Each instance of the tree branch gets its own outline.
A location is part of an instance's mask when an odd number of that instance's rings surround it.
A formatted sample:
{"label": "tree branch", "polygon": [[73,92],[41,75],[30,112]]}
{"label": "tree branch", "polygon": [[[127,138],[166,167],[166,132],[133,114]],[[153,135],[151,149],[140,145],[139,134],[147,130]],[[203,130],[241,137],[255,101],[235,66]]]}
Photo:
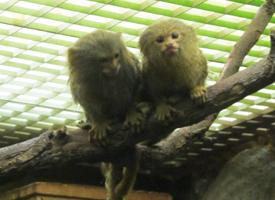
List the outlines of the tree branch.
{"label": "tree branch", "polygon": [[230,76],[238,71],[243,61],[243,60],[248,53],[250,49],[254,46],[270,21],[275,11],[275,3],[271,0],[266,0],[266,1],[259,9],[255,17],[251,22],[244,33],[239,40],[235,45],[229,56],[225,65],[222,73],[220,79],[222,79],[226,78]]}
{"label": "tree branch", "polygon": [[[107,148],[102,148],[94,146],[89,143],[87,130],[80,129],[72,131],[48,131],[42,134],[38,137],[21,143],[0,149],[0,182],[4,182],[17,175],[24,175],[39,171],[73,163],[86,161],[91,163],[95,162],[108,161],[123,162],[124,156],[127,156],[127,151],[123,151],[128,145],[132,146],[140,141],[149,140],[156,140],[164,137],[178,127],[193,125],[188,127],[184,127],[178,134],[173,134],[168,138],[160,143],[161,147],[153,150],[149,148],[139,148],[142,152],[142,163],[149,163],[157,167],[157,163],[163,161],[185,145],[186,137],[197,133],[206,131],[215,118],[215,115],[209,115],[217,112],[248,95],[274,82],[275,80],[275,33],[273,32],[271,36],[271,48],[270,55],[265,59],[254,65],[254,66],[230,76],[238,70],[242,62],[244,57],[256,42],[266,26],[275,10],[275,3],[271,0],[267,0],[265,4],[260,8],[255,18],[239,41],[235,46],[229,57],[228,61],[225,66],[221,78],[227,78],[208,88],[207,97],[207,101],[203,107],[198,107],[192,103],[188,98],[175,106],[178,111],[177,115],[173,121],[164,123],[157,121],[152,117],[152,113],[148,112],[148,119],[142,132],[133,135],[129,130],[122,130],[118,124],[113,133],[109,137],[112,142]],[[120,161],[113,155],[119,155]]]}
{"label": "tree branch", "polygon": [[[153,140],[156,138],[165,136],[176,128],[196,123],[212,113],[216,112],[227,107],[233,103],[238,101],[244,97],[274,82],[275,80],[275,56],[274,52],[275,42],[275,32],[272,36],[271,54],[265,59],[259,62],[253,66],[217,83],[213,86],[209,87],[207,93],[207,101],[203,107],[196,107],[189,98],[184,100],[175,106],[178,111],[177,115],[173,121],[165,123],[155,120],[152,113],[148,113],[148,119],[142,132],[133,135],[129,130],[124,130],[117,126],[116,133],[108,136],[113,143],[106,148],[97,147],[89,143],[87,131],[79,129],[72,131],[61,130],[57,131],[48,131],[42,134],[38,137],[21,143],[6,147],[0,149],[0,180],[5,182],[9,178],[15,175],[26,174],[45,169],[81,161],[95,162],[106,161],[111,161],[120,162],[115,155],[119,155],[123,160],[122,152],[128,152],[123,150],[129,145],[133,145],[141,141],[148,140]],[[151,158],[146,159],[144,154],[143,161],[149,163]]]}

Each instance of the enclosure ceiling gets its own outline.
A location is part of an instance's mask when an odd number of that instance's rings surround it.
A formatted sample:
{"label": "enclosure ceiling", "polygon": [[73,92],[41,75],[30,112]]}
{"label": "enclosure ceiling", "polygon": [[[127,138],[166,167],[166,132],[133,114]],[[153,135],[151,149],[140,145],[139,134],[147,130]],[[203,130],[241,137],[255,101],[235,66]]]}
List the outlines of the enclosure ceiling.
{"label": "enclosure ceiling", "polygon": [[[83,115],[80,108],[73,103],[67,84],[66,50],[80,37],[96,29],[103,29],[123,33],[123,37],[130,50],[139,55],[137,43],[140,33],[153,22],[163,18],[178,18],[195,27],[199,35],[201,48],[209,62],[209,75],[207,85],[213,85],[217,79],[232,48],[254,16],[263,0],[236,0],[232,1],[218,0],[166,0],[162,1],[148,0],[100,0],[96,1],[80,0],[0,0],[0,147],[36,136],[46,129],[58,125],[66,125],[73,127],[78,120],[82,119]],[[210,129],[215,130],[220,130],[274,110],[275,106],[275,84],[272,84],[222,111]],[[274,16],[264,33],[245,59],[241,68],[249,67],[267,54],[269,50],[269,32],[275,21]]]}

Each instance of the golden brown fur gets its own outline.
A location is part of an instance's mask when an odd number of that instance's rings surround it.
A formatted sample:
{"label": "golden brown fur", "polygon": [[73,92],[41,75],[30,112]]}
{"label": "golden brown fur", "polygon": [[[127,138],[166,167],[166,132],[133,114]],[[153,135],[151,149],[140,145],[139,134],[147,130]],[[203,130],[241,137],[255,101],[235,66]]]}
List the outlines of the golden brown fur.
{"label": "golden brown fur", "polygon": [[157,105],[157,118],[162,119],[170,115],[171,109],[165,102],[167,97],[189,93],[192,99],[196,102],[200,104],[205,101],[205,94],[206,90],[204,86],[205,80],[207,76],[207,62],[199,48],[197,38],[194,29],[178,20],[172,19],[160,21],[148,27],[141,36],[139,42],[142,54],[143,54],[143,66],[145,86],[149,96]]}

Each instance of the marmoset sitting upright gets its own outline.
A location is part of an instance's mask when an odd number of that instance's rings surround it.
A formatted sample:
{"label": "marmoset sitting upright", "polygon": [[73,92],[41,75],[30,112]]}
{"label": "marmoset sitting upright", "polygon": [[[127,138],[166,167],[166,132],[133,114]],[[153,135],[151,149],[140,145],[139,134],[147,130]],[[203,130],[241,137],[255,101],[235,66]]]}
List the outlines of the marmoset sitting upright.
{"label": "marmoset sitting upright", "polygon": [[[140,83],[141,71],[139,62],[132,53],[129,52],[121,39],[120,34],[99,30],[80,38],[68,51],[69,75],[69,82],[73,99],[83,107],[87,120],[91,125],[90,135],[92,141],[102,144],[106,144],[107,136],[113,122],[122,122],[126,127],[135,129],[139,127],[143,119],[143,115],[137,111],[136,106],[138,88]],[[132,160],[124,167],[109,163],[102,164],[103,172],[105,176],[108,200],[122,200],[127,194],[131,188],[135,180],[138,169],[139,159],[135,152]]]}
{"label": "marmoset sitting upright", "polygon": [[164,120],[171,117],[173,107],[168,104],[168,100],[170,96],[189,94],[196,104],[202,104],[206,99],[206,95],[205,80],[207,76],[207,62],[200,49],[199,50],[198,41],[195,32],[191,26],[189,26],[178,20],[172,19],[160,21],[148,27],[143,33],[140,38],[139,43],[143,57],[144,85],[147,93],[156,105],[156,118],[160,120]]}

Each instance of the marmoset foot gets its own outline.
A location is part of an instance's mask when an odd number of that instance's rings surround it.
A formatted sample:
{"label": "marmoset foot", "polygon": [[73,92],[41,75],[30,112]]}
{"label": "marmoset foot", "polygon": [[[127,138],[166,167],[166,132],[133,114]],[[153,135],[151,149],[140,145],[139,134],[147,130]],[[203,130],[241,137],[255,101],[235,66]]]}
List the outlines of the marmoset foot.
{"label": "marmoset foot", "polygon": [[173,117],[173,113],[175,113],[175,109],[171,106],[169,104],[163,103],[161,103],[157,105],[155,113],[155,118],[160,121],[169,120],[171,120]]}
{"label": "marmoset foot", "polygon": [[206,88],[203,86],[198,86],[194,88],[193,88],[190,93],[191,99],[198,105],[199,105],[203,104],[206,100]]}
{"label": "marmoset foot", "polygon": [[90,142],[92,143],[96,143],[101,145],[105,145],[106,143],[106,138],[107,134],[111,129],[111,128],[108,122],[94,122],[92,123],[92,127],[89,131],[90,135]]}
{"label": "marmoset foot", "polygon": [[129,112],[126,116],[126,118],[124,122],[123,127],[128,129],[129,128],[134,132],[139,132],[141,130],[143,122],[144,122],[144,118],[143,114],[137,111],[133,111]]}

